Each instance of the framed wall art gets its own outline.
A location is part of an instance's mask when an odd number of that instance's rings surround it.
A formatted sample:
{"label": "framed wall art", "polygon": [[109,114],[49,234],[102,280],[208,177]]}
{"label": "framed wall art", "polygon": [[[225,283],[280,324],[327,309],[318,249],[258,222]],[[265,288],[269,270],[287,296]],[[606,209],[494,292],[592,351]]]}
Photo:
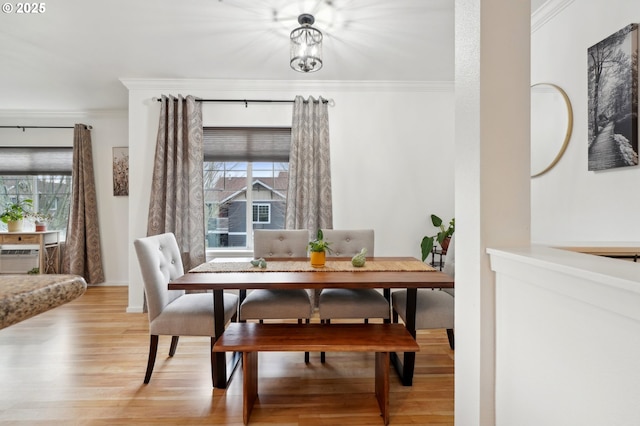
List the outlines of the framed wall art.
{"label": "framed wall art", "polygon": [[629,25],[601,41],[588,49],[588,163],[588,170],[593,171],[638,165],[638,23]]}
{"label": "framed wall art", "polygon": [[128,196],[129,168],[129,164],[128,147],[113,147],[113,196]]}

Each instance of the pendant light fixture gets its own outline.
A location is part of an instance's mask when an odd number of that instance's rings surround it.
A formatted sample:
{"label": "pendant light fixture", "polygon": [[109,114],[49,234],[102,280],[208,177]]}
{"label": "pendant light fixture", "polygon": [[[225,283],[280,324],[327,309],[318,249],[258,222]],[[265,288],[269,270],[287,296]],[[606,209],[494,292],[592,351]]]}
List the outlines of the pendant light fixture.
{"label": "pendant light fixture", "polygon": [[311,26],[316,19],[310,14],[302,14],[298,17],[298,21],[301,26],[293,30],[290,35],[290,65],[295,71],[307,73],[317,71],[321,69],[323,65],[322,52],[322,45],[323,35],[319,30]]}

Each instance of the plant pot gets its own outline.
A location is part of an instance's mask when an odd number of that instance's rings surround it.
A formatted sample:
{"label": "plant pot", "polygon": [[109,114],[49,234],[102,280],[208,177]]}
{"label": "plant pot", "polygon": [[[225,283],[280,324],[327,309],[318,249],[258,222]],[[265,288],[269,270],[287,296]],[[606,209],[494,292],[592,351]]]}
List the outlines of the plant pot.
{"label": "plant pot", "polygon": [[451,239],[451,237],[446,237],[441,244],[442,254],[445,255],[446,255]]}
{"label": "plant pot", "polygon": [[23,228],[23,220],[18,220],[16,221],[9,221],[7,224],[8,232],[21,232]]}
{"label": "plant pot", "polygon": [[326,255],[324,251],[322,252],[310,252],[310,260],[311,266],[317,268],[326,266],[325,265],[326,259]]}
{"label": "plant pot", "polygon": [[45,232],[47,229],[47,224],[44,222],[40,222],[36,221],[35,224],[35,231],[38,232]]}

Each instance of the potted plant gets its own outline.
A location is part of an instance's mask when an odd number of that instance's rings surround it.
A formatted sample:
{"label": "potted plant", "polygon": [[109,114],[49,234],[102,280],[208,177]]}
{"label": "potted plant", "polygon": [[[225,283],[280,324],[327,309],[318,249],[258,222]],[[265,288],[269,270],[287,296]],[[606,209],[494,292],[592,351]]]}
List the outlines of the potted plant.
{"label": "potted plant", "polygon": [[436,235],[430,236],[425,236],[422,240],[421,245],[422,257],[422,261],[425,261],[429,255],[431,253],[436,241],[439,243],[442,249],[442,254],[446,254],[447,249],[451,238],[455,231],[455,218],[452,218],[446,228],[443,220],[436,215],[430,215],[433,226],[440,228]]}
{"label": "potted plant", "polygon": [[53,217],[47,213],[35,212],[28,212],[25,216],[29,218],[33,219],[35,226],[35,232],[43,232],[47,230],[47,223],[52,220]]}
{"label": "potted plant", "polygon": [[2,214],[0,214],[0,220],[7,224],[8,230],[10,232],[18,232],[22,231],[23,220],[28,213],[33,204],[32,199],[24,199],[26,200],[19,201],[15,203],[11,203],[7,206]]}
{"label": "potted plant", "polygon": [[308,246],[310,254],[310,258],[311,266],[316,267],[324,267],[326,260],[326,252],[332,253],[329,246],[331,243],[323,239],[323,234],[321,229],[318,229],[316,239],[309,242]]}

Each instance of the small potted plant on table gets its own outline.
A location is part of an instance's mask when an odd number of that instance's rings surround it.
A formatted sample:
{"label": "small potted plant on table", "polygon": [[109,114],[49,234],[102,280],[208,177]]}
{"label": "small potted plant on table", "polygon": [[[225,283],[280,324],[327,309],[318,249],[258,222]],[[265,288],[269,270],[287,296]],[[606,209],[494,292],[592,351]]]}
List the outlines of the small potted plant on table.
{"label": "small potted plant on table", "polygon": [[0,214],[0,220],[7,224],[8,232],[22,232],[23,220],[28,213],[34,202],[30,199],[26,199],[15,203],[10,203],[6,208],[2,214]]}
{"label": "small potted plant on table", "polygon": [[309,242],[308,246],[310,254],[310,261],[312,267],[324,267],[326,260],[326,252],[331,253],[330,242],[324,240],[322,230],[318,228],[316,239]]}
{"label": "small potted plant on table", "polygon": [[35,227],[35,232],[45,232],[47,229],[47,223],[52,220],[52,216],[50,214],[38,212],[28,213],[27,212],[26,216],[33,219]]}

